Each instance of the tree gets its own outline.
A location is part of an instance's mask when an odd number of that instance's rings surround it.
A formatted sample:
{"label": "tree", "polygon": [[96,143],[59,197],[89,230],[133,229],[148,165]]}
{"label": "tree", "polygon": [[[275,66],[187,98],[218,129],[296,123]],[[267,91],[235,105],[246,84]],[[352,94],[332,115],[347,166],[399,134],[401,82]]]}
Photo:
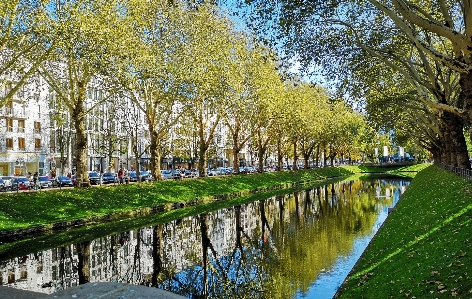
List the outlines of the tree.
{"label": "tree", "polygon": [[[104,79],[99,75],[104,73],[106,58],[109,54],[108,48],[115,43],[118,37],[122,36],[121,16],[122,12],[118,1],[96,0],[88,0],[80,2],[72,1],[53,2],[48,7],[48,28],[38,33],[45,39],[47,44],[54,44],[53,50],[46,61],[40,66],[39,71],[52,90],[56,92],[57,98],[62,100],[67,108],[74,124],[76,139],[76,157],[77,179],[81,184],[88,185],[88,177],[86,164],[88,143],[84,122],[87,114],[98,104],[112,94]],[[105,97],[94,99],[87,99],[87,90],[93,87],[102,90]]]}
{"label": "tree", "polygon": [[304,159],[304,164],[305,168],[309,168],[309,160],[316,146],[320,141],[319,137],[322,131],[326,117],[326,113],[329,113],[328,101],[328,97],[326,93],[322,88],[306,83],[301,83],[288,86],[288,101],[289,107],[288,116],[286,119],[285,126],[288,130],[288,136],[290,136],[290,142],[293,147],[293,164],[294,170],[298,168],[298,157],[301,153]]}
{"label": "tree", "polygon": [[260,116],[258,106],[258,102],[261,96],[269,94],[282,89],[280,78],[277,72],[274,60],[271,51],[255,42],[247,43],[245,38],[241,38],[238,50],[238,56],[234,61],[232,71],[233,76],[230,85],[231,92],[229,96],[223,112],[223,118],[232,140],[232,148],[234,167],[234,172],[239,174],[239,154],[251,137],[251,123]]}
{"label": "tree", "polygon": [[[129,1],[129,24],[128,39],[123,39],[123,44],[116,46],[114,55],[119,59],[112,58],[110,62],[113,66],[108,75],[110,81],[119,88],[124,90],[138,110],[142,112],[147,124],[150,141],[149,147],[150,153],[150,169],[154,178],[161,179],[160,164],[169,130],[178,123],[181,113],[181,108],[186,99],[184,88],[186,84],[184,80],[187,71],[184,66],[188,57],[185,47],[189,34],[188,13],[177,5],[172,6],[160,1],[149,1],[145,3],[141,1]],[[140,156],[136,142],[133,147],[136,159]],[[134,128],[135,134],[133,140],[136,140],[138,129],[135,122]],[[130,40],[134,46],[128,47]]]}
{"label": "tree", "polygon": [[48,53],[52,50],[54,42],[53,40],[48,43],[43,43],[43,36],[36,34],[45,29],[45,8],[40,1],[28,0],[0,0],[0,85],[2,89],[5,88],[5,92],[0,94],[0,108],[9,102],[18,91],[25,87],[27,83],[35,73],[40,65],[47,57]]}
{"label": "tree", "polygon": [[[365,2],[351,1],[313,1],[309,3],[289,1],[279,1],[277,5],[256,0],[250,2],[256,10],[272,21],[271,26],[280,25],[278,33],[283,36],[287,51],[296,52],[306,65],[313,62],[322,64],[324,68],[330,70],[332,78],[349,78],[349,64],[360,63],[366,71],[377,62],[393,68],[408,79],[412,85],[419,86],[432,93],[437,92],[437,85],[443,83],[447,77],[435,72],[439,65],[459,74],[461,91],[458,102],[451,101],[447,93],[437,94],[431,97],[421,93],[418,99],[432,108],[453,114],[467,122],[471,119],[472,80],[471,67],[472,50],[470,37],[472,29],[466,24],[471,12],[470,4],[463,5],[458,1],[426,5],[400,0],[389,1],[371,0]],[[447,127],[459,126],[452,116],[446,116]],[[455,136],[455,142],[463,148],[460,136]],[[462,152],[457,164],[464,165]],[[326,57],[339,58],[337,62]],[[400,44],[404,46],[395,47]]]}
{"label": "tree", "polygon": [[184,112],[192,121],[197,130],[198,156],[198,168],[201,176],[206,175],[207,161],[207,152],[211,145],[217,128],[222,118],[222,111],[226,106],[226,102],[231,92],[230,84],[232,73],[227,71],[232,68],[234,46],[237,42],[237,34],[232,30],[229,22],[226,18],[218,17],[215,7],[207,5],[201,5],[195,11],[190,11],[188,16],[191,23],[187,45],[186,59],[188,59],[181,67],[187,69],[186,80],[186,91],[187,99],[184,105]]}
{"label": "tree", "polygon": [[281,130],[285,133],[285,128],[278,125],[281,123],[285,124],[283,121],[286,115],[284,110],[287,102],[285,86],[280,75],[276,70],[275,65],[275,61],[266,64],[264,68],[259,68],[259,73],[256,77],[253,93],[255,101],[254,100],[253,111],[250,128],[252,137],[252,143],[256,150],[258,163],[258,171],[263,173],[264,158],[272,141],[276,141],[277,137],[283,136]]}
{"label": "tree", "polygon": [[[132,119],[134,115],[130,115],[128,110],[125,118],[123,114],[124,106],[126,102],[116,94],[115,94],[100,105],[93,109],[88,118],[88,124],[87,128],[90,132],[90,145],[91,155],[98,155],[100,162],[100,167],[97,171],[104,172],[113,172],[118,169],[122,165],[116,165],[114,159],[119,158],[120,154],[124,154],[128,149],[126,142],[128,139],[135,140],[125,135],[127,127],[123,120],[126,119]],[[133,137],[135,135],[129,134]]]}

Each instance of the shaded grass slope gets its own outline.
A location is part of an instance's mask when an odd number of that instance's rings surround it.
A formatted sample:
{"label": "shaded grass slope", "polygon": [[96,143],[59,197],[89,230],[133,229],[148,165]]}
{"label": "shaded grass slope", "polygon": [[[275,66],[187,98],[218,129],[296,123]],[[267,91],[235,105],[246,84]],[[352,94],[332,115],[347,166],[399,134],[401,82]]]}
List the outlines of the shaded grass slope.
{"label": "shaded grass slope", "polygon": [[472,183],[435,166],[430,166],[417,174],[393,212],[376,235],[334,298],[472,298]]}

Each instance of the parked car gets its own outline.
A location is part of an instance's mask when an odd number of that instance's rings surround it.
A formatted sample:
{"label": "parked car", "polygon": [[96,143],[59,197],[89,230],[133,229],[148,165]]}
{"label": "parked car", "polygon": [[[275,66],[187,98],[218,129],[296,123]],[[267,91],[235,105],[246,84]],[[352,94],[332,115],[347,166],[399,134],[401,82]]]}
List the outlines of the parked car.
{"label": "parked car", "polygon": [[144,181],[148,182],[153,180],[153,178],[152,174],[148,171],[140,171],[140,175],[141,181]]}
{"label": "parked car", "polygon": [[62,187],[66,186],[70,186],[70,187],[74,186],[72,179],[66,176],[58,176],[56,179],[56,185]]}
{"label": "parked car", "polygon": [[101,178],[99,173],[95,172],[88,172],[89,181],[91,185],[99,185],[101,182]]}
{"label": "parked car", "polygon": [[129,181],[132,182],[137,182],[137,175],[135,171],[130,172],[128,173]]}
{"label": "parked car", "polygon": [[102,174],[102,183],[105,184],[116,183],[118,182],[117,175],[116,177],[115,173],[110,172],[106,172]]}
{"label": "parked car", "polygon": [[48,178],[50,177],[44,176],[40,176],[38,177],[39,185],[42,188],[49,188],[53,187],[53,182]]}
{"label": "parked car", "polygon": [[221,174],[215,169],[207,169],[207,176],[216,176]]}
{"label": "parked car", "polygon": [[6,191],[6,187],[5,182],[1,177],[0,179],[0,190],[1,192],[5,192]]}
{"label": "parked car", "polygon": [[184,172],[183,174],[179,169],[175,169],[173,170],[172,171],[172,178],[175,179],[183,179],[185,176]]}
{"label": "parked car", "polygon": [[13,177],[7,176],[1,176],[0,178],[3,180],[5,185],[6,191],[8,191],[12,190],[12,185]]}
{"label": "parked car", "polygon": [[184,172],[184,177],[187,178],[193,178],[198,177],[198,173],[196,171],[192,170],[185,169]]}
{"label": "parked car", "polygon": [[33,188],[32,182],[29,181],[27,177],[22,177],[18,176],[20,177],[14,177],[12,181],[12,190],[29,190]]}
{"label": "parked car", "polygon": [[174,178],[172,176],[172,172],[169,170],[161,170],[161,175],[164,180],[170,179]]}
{"label": "parked car", "polygon": [[[140,177],[140,181],[142,182],[147,181],[152,181],[153,179],[151,173],[147,171],[140,171],[139,173]],[[130,182],[136,182],[137,180],[137,174],[134,170],[133,172],[129,172],[129,176]]]}

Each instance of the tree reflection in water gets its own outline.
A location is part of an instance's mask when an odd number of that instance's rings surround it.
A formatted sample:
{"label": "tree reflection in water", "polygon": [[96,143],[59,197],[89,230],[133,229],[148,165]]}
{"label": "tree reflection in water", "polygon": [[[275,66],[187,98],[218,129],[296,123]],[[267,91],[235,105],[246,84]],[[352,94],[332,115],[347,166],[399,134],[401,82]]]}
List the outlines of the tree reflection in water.
{"label": "tree reflection in water", "polygon": [[[1,284],[32,290],[52,293],[57,290],[81,283],[103,281],[116,281],[161,288],[192,298],[294,298],[299,294],[307,294],[319,277],[331,271],[338,260],[348,256],[353,249],[355,240],[372,234],[380,212],[393,204],[408,183],[401,180],[363,180],[338,183],[286,195],[282,195],[239,206],[113,235],[28,255],[24,258],[12,259],[1,264],[0,271],[11,278],[17,269],[33,268],[28,272],[37,278],[19,281],[7,280]],[[51,281],[47,288],[41,288],[31,281]],[[59,251],[68,253],[62,258],[52,258]]]}
{"label": "tree reflection in water", "polygon": [[[379,209],[392,204],[393,198],[375,196],[387,189],[397,189],[396,184],[382,183],[371,181],[350,181],[308,190],[219,211],[209,215],[201,215],[199,219],[202,251],[201,266],[191,267],[173,276],[163,278],[174,283],[162,282],[161,286],[170,286],[168,290],[193,298],[294,298],[298,292],[306,293],[319,275],[330,271],[340,256],[347,256],[352,249],[355,239],[370,235],[377,219]],[[226,235],[234,235],[234,245],[229,244],[222,250],[221,246],[214,246],[212,242],[220,242],[221,235],[218,229],[224,229]],[[234,225],[221,225],[229,221],[234,221]],[[213,236],[209,236],[209,231],[213,232]]]}

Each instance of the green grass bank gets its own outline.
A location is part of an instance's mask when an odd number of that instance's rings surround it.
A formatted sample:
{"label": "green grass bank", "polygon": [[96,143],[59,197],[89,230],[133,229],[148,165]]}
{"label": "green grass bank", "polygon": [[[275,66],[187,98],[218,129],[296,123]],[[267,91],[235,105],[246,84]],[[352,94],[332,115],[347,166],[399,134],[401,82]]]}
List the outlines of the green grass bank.
{"label": "green grass bank", "polygon": [[405,193],[361,257],[334,298],[472,298],[472,183],[435,166],[431,165],[418,173]]}
{"label": "green grass bank", "polygon": [[[4,232],[38,226],[51,225],[55,223],[89,218],[152,207],[157,207],[167,204],[192,202],[196,205],[234,197],[243,196],[266,190],[285,188],[300,184],[358,173],[386,171],[386,169],[379,169],[360,166],[326,168],[294,171],[232,176],[214,177],[176,181],[171,180],[149,183],[112,186],[106,186],[83,189],[70,188],[31,192],[5,193],[0,194],[0,230]],[[396,169],[388,169],[392,172],[409,171],[419,171],[425,165],[417,165]]]}

